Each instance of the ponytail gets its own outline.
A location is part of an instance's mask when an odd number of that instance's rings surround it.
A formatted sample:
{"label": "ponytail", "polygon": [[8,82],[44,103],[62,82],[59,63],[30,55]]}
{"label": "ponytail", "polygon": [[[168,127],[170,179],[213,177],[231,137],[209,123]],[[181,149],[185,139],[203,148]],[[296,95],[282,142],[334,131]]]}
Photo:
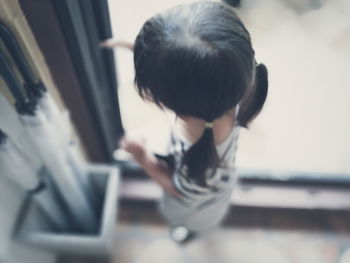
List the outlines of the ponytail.
{"label": "ponytail", "polygon": [[[206,128],[199,140],[190,147],[185,153],[182,160],[182,165],[187,167],[187,173],[188,177],[194,180],[198,185],[205,186],[207,185],[206,180],[206,171],[209,167],[215,169],[219,162],[218,154],[215,145],[213,135],[213,128]],[[263,107],[264,103],[265,103],[268,91],[268,72],[266,67],[263,63],[256,66],[256,75],[255,82],[251,91],[242,101],[240,105],[240,110],[237,118],[241,126],[246,127],[256,117]]]}
{"label": "ponytail", "polygon": [[264,103],[265,103],[268,91],[268,72],[266,66],[263,64],[258,64],[256,67],[256,74],[255,83],[251,92],[245,98],[244,97],[240,106],[240,111],[238,115],[238,120],[240,125],[247,128],[248,124],[256,117],[263,107]]}
{"label": "ponytail", "polygon": [[189,178],[194,180],[198,185],[207,186],[205,173],[208,168],[212,167],[216,167],[219,161],[218,154],[215,145],[213,135],[213,128],[205,128],[203,133],[199,140],[190,147],[185,153],[182,160],[182,165],[188,168],[187,173]]}

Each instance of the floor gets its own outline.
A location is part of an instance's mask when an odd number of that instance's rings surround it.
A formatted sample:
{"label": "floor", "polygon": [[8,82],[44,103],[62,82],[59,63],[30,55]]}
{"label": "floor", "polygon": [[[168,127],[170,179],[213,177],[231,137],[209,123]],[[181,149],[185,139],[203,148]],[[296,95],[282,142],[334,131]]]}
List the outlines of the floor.
{"label": "floor", "polygon": [[[258,61],[266,64],[269,70],[269,94],[265,108],[249,130],[242,130],[238,150],[237,167],[277,171],[287,171],[337,173],[350,174],[350,122],[346,121],[350,108],[348,101],[350,94],[350,76],[348,72],[348,62],[350,58],[350,21],[348,17],[350,10],[350,2],[346,0],[242,0],[242,5],[238,12],[251,33]],[[162,140],[167,128],[167,117],[155,107],[141,101],[135,92],[133,85],[133,74],[132,52],[119,49],[117,53],[119,84],[119,93],[123,123],[130,135],[147,137],[150,147],[157,151],[162,151]],[[110,0],[111,17],[114,34],[118,39],[132,42],[146,19],[154,14],[177,4],[188,3],[192,0],[151,0],[147,1],[129,0]]]}
{"label": "floor", "polygon": [[175,263],[183,263],[187,262],[200,263],[226,262],[231,263],[259,263],[282,263],[286,262],[303,263],[321,263],[350,262],[350,258],[342,259],[345,251],[349,255],[349,239],[343,239],[335,238],[330,235],[326,237],[317,233],[310,233],[290,231],[269,231],[262,229],[244,229],[236,228],[222,229],[201,239],[182,247],[174,243],[168,238],[166,229],[155,226],[135,226],[131,229],[125,226],[120,228],[120,237],[123,238],[124,246],[119,246],[114,253],[119,254],[113,262],[137,262],[164,263],[162,262]]}
{"label": "floor", "polygon": [[123,202],[121,206],[116,237],[117,242],[114,252],[114,263],[120,263],[137,262],[154,263],[162,262],[175,263],[208,263],[216,262],[243,263],[282,263],[286,262],[295,263],[350,263],[350,213],[338,212],[315,211],[263,209],[235,207],[228,216],[223,226],[215,231],[203,235],[198,239],[183,246],[178,245],[169,239],[168,230],[164,222],[158,215],[156,205],[152,203],[145,203]]}
{"label": "floor", "polygon": [[156,204],[151,202],[121,201],[115,233],[113,252],[111,258],[75,257],[63,257],[57,262],[72,263],[194,263],[320,263],[350,263],[350,212],[312,210],[295,210],[237,207],[231,209],[222,226],[214,231],[203,234],[196,239],[184,245],[178,245],[169,238],[167,225],[158,213]]}

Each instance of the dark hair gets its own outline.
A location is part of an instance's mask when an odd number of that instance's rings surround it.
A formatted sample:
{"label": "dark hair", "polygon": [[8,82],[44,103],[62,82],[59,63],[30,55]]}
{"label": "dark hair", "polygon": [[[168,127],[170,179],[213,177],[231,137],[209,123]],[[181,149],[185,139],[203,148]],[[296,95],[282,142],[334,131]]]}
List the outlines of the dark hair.
{"label": "dark hair", "polygon": [[[261,109],[267,96],[267,71],[265,66],[261,64],[257,66],[254,57],[255,53],[252,47],[249,33],[233,9],[225,4],[213,2],[202,1],[176,7],[151,18],[144,24],[135,41],[134,48],[135,82],[141,97],[154,102],[161,108],[165,107],[180,115],[196,117],[211,122],[233,108],[240,102],[239,124],[245,127],[257,114]],[[188,170],[188,176],[201,185],[206,185],[205,172],[207,168],[215,168],[219,161],[214,142],[212,129],[205,129],[201,138],[188,149],[184,155],[182,162]]]}

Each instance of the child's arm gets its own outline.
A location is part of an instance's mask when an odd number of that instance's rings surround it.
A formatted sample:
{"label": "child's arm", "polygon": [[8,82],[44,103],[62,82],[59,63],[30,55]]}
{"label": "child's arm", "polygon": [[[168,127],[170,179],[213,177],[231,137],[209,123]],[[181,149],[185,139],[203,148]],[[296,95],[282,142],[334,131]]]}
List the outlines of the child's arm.
{"label": "child's arm", "polygon": [[133,141],[124,138],[121,143],[123,149],[133,155],[134,159],[138,162],[148,175],[162,187],[164,191],[174,196],[179,197],[181,196],[176,190],[172,183],[170,175],[168,169],[164,167],[154,155],[145,149],[142,142]]}

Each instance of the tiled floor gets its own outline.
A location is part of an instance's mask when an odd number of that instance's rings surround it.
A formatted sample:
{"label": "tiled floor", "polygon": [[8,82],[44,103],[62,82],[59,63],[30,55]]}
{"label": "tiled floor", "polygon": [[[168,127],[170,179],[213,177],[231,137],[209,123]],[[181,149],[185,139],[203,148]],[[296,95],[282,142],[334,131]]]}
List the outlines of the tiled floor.
{"label": "tiled floor", "polygon": [[341,256],[346,250],[350,248],[350,239],[343,237],[313,233],[290,231],[273,231],[259,228],[253,229],[229,228],[225,228],[218,230],[214,233],[209,234],[184,246],[180,246],[171,241],[168,237],[166,228],[157,226],[147,225],[120,225],[118,233],[121,242],[116,247],[115,253],[116,255],[114,262],[119,263],[135,262],[152,263],[164,262],[173,263],[185,263],[189,262],[198,263],[212,263],[216,262],[225,263],[244,263],[282,263],[286,262],[301,263],[323,263],[350,262],[349,258],[345,261],[340,261]]}
{"label": "tiled floor", "polygon": [[121,207],[121,214],[117,226],[114,262],[119,263],[138,262],[151,263],[165,262],[172,263],[211,263],[215,262],[222,263],[282,263],[286,262],[295,263],[349,263],[350,239],[350,213],[316,211],[310,212],[302,211],[276,210],[237,208],[230,213],[223,227],[206,234],[184,246],[179,246],[169,239],[167,227],[162,220],[156,213],[155,204],[148,204],[124,203]]}
{"label": "tiled floor", "polygon": [[290,210],[236,207],[231,210],[222,226],[214,231],[205,234],[183,246],[174,243],[169,237],[166,222],[159,216],[156,203],[146,202],[124,201],[120,205],[118,220],[115,227],[115,236],[112,256],[108,259],[88,256],[84,257],[62,257],[59,262],[66,263],[211,263],[350,263],[350,212]]}

